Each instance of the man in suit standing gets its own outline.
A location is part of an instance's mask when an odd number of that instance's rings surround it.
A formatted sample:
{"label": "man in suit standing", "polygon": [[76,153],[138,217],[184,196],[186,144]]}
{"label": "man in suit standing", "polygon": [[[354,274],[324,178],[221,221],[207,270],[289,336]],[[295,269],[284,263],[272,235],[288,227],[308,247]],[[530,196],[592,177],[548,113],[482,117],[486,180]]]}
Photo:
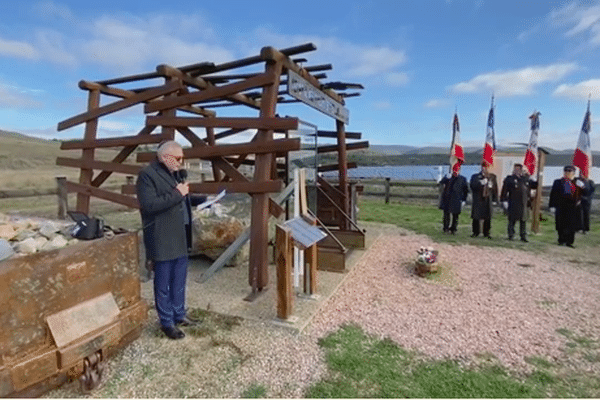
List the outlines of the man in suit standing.
{"label": "man in suit standing", "polygon": [[177,327],[194,325],[199,321],[186,316],[185,301],[185,291],[188,261],[188,253],[191,247],[191,205],[189,197],[189,185],[185,180],[185,171],[181,167],[183,159],[183,150],[176,141],[169,141],[159,145],[157,152],[157,160],[153,161],[139,173],[136,185],[143,228],[143,235],[147,258],[154,263],[154,287],[155,303],[162,331],[171,339],[181,339],[186,335]]}
{"label": "man in suit standing", "polygon": [[[580,231],[584,234],[589,231],[590,221],[590,213],[592,198],[595,191],[595,185],[594,181],[590,179],[586,179],[580,172],[580,176],[575,179],[576,184],[581,188],[581,201],[580,205],[581,215],[581,222]],[[581,187],[580,181],[583,185]]]}
{"label": "man in suit standing", "polygon": [[481,165],[481,170],[479,173],[472,175],[470,182],[470,186],[472,193],[472,233],[471,237],[477,237],[481,232],[481,225],[483,225],[483,236],[491,239],[490,231],[491,229],[491,220],[493,212],[493,202],[498,202],[498,188],[496,175],[489,172],[489,166],[485,160]]}
{"label": "man in suit standing", "polygon": [[575,166],[568,165],[564,167],[564,177],[554,180],[550,195],[549,204],[549,209],[555,213],[555,227],[558,234],[558,244],[574,248],[575,233],[578,229],[580,224],[580,216],[577,211],[577,207],[579,200],[580,192],[577,185],[573,181],[575,174]]}
{"label": "man in suit standing", "polygon": [[515,227],[516,221],[519,221],[520,229],[520,237],[522,242],[528,242],[526,231],[526,222],[529,216],[529,209],[531,189],[537,188],[537,182],[530,179],[528,174],[523,174],[523,166],[520,164],[515,164],[513,168],[513,174],[508,176],[504,179],[500,197],[507,214],[508,220],[508,239],[512,240],[515,233]]}
{"label": "man in suit standing", "polygon": [[[439,209],[443,210],[443,232],[448,233],[455,234],[457,230],[458,220],[463,204],[466,200],[468,193],[468,185],[465,177],[456,172],[454,172],[444,177],[439,183],[442,187],[442,192],[440,198]],[[450,223],[451,216],[453,221]]]}

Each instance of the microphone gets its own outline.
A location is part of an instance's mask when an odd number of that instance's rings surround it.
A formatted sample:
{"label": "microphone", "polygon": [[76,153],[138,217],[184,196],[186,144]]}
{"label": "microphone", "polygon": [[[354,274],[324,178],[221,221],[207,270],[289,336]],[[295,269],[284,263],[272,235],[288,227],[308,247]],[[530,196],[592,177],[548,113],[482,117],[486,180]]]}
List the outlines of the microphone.
{"label": "microphone", "polygon": [[176,179],[178,182],[179,183],[183,183],[186,181],[188,174],[187,170],[185,169],[180,169],[176,171]]}

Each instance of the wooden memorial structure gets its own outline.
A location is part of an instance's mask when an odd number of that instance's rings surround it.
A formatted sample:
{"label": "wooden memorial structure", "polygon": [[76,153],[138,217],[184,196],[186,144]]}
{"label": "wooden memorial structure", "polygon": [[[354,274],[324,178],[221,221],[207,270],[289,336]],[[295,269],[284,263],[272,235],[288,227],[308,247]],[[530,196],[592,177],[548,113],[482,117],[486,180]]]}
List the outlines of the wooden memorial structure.
{"label": "wooden memorial structure", "polygon": [[[312,43],[279,50],[271,47],[262,48],[259,55],[220,64],[205,62],[179,67],[159,65],[154,72],[94,82],[80,81],[78,87],[88,92],[87,111],[58,123],[58,131],[84,124],[83,140],[62,141],[61,150],[81,149],[81,158],[58,157],[56,165],[80,168],[79,182],[65,182],[68,191],[77,193],[77,211],[89,213],[91,196],[134,208],[138,207],[134,184],[123,185],[119,193],[101,187],[111,174],[137,175],[144,165],[156,157],[155,152],[136,152],[136,163],[124,162],[142,146],[155,145],[166,140],[174,140],[177,131],[191,146],[184,146],[184,158],[210,161],[213,174],[213,181],[190,182],[190,192],[212,194],[225,189],[229,192],[248,193],[252,198],[249,273],[249,283],[255,295],[268,284],[268,221],[270,216],[280,217],[285,211],[269,194],[281,192],[288,177],[289,153],[300,149],[300,139],[289,137],[288,133],[298,128],[299,118],[278,116],[277,105],[284,103],[304,103],[333,118],[336,130],[317,132],[317,136],[338,139],[336,144],[314,148],[315,153],[337,152],[337,164],[318,166],[318,171],[339,170],[338,185],[333,186],[319,176],[318,185],[327,206],[319,206],[316,218],[326,215],[321,226],[336,235],[329,240],[343,252],[346,246],[364,245],[364,234],[349,217],[353,207],[347,175],[347,150],[369,147],[366,141],[347,143],[346,139],[360,139],[361,133],[345,132],[345,126],[349,120],[349,113],[345,106],[345,98],[359,95],[342,91],[363,86],[338,82],[323,83],[319,80],[327,77],[324,73],[314,73],[331,69],[331,64],[301,67],[305,59],[291,59],[296,55],[316,50]],[[99,118],[136,106],[144,104],[145,124],[136,135],[113,138],[97,138]],[[257,117],[218,117],[216,108],[242,106],[257,112]],[[255,132],[253,139],[246,143],[222,144],[220,140],[245,131]],[[96,148],[121,148],[110,162],[96,160]],[[130,86],[149,80],[161,80],[160,85],[124,89],[123,84]],[[243,165],[253,166],[253,177],[247,178],[238,168]],[[117,99],[101,105],[102,96]],[[203,128],[205,135],[200,136],[191,128]],[[284,139],[274,139],[274,133],[285,133]],[[246,72],[253,67],[258,67],[257,72]],[[243,73],[231,72],[244,67]]]}

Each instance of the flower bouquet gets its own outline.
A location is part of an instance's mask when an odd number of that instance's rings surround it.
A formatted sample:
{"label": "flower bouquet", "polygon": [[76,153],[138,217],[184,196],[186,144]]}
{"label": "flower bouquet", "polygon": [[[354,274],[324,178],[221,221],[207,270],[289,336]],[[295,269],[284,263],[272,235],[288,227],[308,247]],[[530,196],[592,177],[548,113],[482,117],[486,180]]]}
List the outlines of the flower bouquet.
{"label": "flower bouquet", "polygon": [[439,268],[439,264],[437,262],[438,251],[430,247],[421,246],[417,252],[417,256],[415,262],[415,270],[418,275],[423,276],[428,273],[433,272],[437,272]]}

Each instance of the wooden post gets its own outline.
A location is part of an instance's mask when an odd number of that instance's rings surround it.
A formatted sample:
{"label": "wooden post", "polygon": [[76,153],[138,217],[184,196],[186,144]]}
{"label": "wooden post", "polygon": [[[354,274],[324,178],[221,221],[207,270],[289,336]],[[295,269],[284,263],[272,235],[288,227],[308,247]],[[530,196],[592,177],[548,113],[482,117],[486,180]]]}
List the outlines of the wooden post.
{"label": "wooden post", "polygon": [[[316,293],[317,283],[317,274],[318,262],[317,258],[318,252],[317,244],[315,244],[306,249],[305,253],[304,266],[304,293],[311,295]],[[308,215],[303,215],[304,219],[313,226],[317,226],[317,220]]]}
{"label": "wooden post", "polygon": [[66,186],[66,177],[56,177],[57,185],[58,210],[58,218],[63,220],[67,219],[68,202],[68,192]]}
{"label": "wooden post", "polygon": [[[268,283],[268,223],[270,215],[269,208],[269,196],[266,192],[252,195],[251,224],[251,236],[249,256],[249,283],[252,288],[252,294],[256,294],[264,288]],[[282,66],[281,62],[276,62],[271,60],[266,63],[266,74],[272,74],[275,78],[273,84],[264,87],[261,101],[260,118],[266,118],[274,117],[275,113]],[[271,171],[274,154],[270,153],[256,154],[256,161],[254,175],[254,182],[262,182],[271,180]],[[268,146],[273,139],[273,130],[261,129],[257,131],[256,142]],[[252,296],[246,299],[252,300]]]}
{"label": "wooden post", "polygon": [[[98,123],[98,118],[94,118],[94,119],[87,121],[85,125],[84,141],[92,141],[96,139]],[[77,196],[77,203],[76,210],[88,214],[90,207],[90,194],[78,193]],[[100,90],[90,90],[88,98],[88,111],[91,111],[99,107],[100,101]],[[87,169],[81,168],[79,183],[85,185],[91,185],[93,174],[93,169]],[[95,149],[93,148],[87,148],[82,150],[82,158],[90,161],[94,159]]]}
{"label": "wooden post", "polygon": [[291,315],[293,306],[292,264],[292,246],[291,229],[278,224],[276,227],[276,260],[277,282],[277,316],[282,319],[286,319]]}
{"label": "wooden post", "polygon": [[531,231],[535,233],[539,233],[540,227],[540,220],[541,206],[543,183],[543,170],[545,163],[546,153],[542,150],[538,148],[538,155],[537,178],[538,186],[536,190],[536,194],[533,203],[533,207],[531,227]]}
{"label": "wooden post", "polygon": [[[347,156],[346,141],[345,126],[342,121],[336,120],[338,154],[339,181],[340,191],[342,192],[343,196],[341,207],[344,211],[344,213],[349,214],[349,200],[347,176]],[[340,217],[340,229],[345,230],[349,229],[348,222],[342,217]]]}
{"label": "wooden post", "polygon": [[387,177],[385,179],[385,203],[387,204],[389,203],[390,193],[390,179],[391,178]]}

